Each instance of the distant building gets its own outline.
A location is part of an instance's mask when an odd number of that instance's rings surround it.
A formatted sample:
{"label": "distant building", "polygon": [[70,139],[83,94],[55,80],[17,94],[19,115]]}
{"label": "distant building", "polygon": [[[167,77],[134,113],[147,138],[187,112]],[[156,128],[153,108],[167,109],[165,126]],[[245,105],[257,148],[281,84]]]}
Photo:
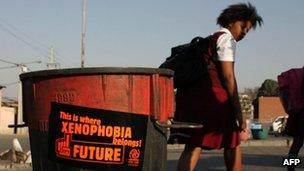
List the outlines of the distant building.
{"label": "distant building", "polygon": [[258,102],[257,109],[254,114],[254,118],[257,119],[263,123],[269,123],[273,121],[278,116],[287,115],[279,98],[280,97],[263,97],[263,96],[258,98]]}
{"label": "distant building", "polygon": [[14,128],[9,128],[8,125],[13,125],[15,121],[15,118],[16,108],[12,107],[5,106],[1,106],[0,109],[0,134],[13,134],[14,132]]}
{"label": "distant building", "polygon": [[1,108],[2,100],[2,89],[6,87],[0,85],[0,106]]}
{"label": "distant building", "polygon": [[14,108],[10,107],[7,107],[4,103],[2,99],[2,91],[5,87],[0,85],[0,134],[10,134],[14,133],[14,130],[12,128],[8,128],[9,123],[10,124],[14,124],[15,112]]}
{"label": "distant building", "polygon": [[[0,134],[12,134],[17,133],[17,129],[17,128],[10,128],[9,129],[8,125],[13,125],[16,123],[17,119],[18,102],[16,100],[5,98],[3,98],[2,93],[3,88],[5,88],[4,86],[0,86]],[[17,134],[28,134],[28,128],[18,128],[20,130],[22,130],[22,132]]]}

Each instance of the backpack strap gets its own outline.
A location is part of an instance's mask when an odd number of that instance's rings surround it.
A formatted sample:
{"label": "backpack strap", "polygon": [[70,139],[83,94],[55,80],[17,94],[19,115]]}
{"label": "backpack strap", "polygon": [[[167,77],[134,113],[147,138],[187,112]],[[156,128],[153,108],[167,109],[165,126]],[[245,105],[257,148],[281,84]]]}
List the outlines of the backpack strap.
{"label": "backpack strap", "polygon": [[212,58],[213,58],[213,57],[216,53],[217,45],[217,41],[220,36],[226,32],[217,32],[213,34],[208,36],[208,37],[205,38],[208,39],[209,43],[208,51],[205,53],[203,57],[207,65],[209,65],[214,62]]}
{"label": "backpack strap", "polygon": [[213,52],[214,54],[216,51],[217,41],[219,37],[223,34],[225,34],[225,32],[218,32],[214,33],[215,34],[208,36],[210,37],[210,41]]}

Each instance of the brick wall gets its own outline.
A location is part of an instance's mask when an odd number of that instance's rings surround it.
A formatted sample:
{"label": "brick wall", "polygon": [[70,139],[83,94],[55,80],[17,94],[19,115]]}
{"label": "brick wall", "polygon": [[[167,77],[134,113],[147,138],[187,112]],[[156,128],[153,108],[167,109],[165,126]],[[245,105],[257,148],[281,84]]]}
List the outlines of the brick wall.
{"label": "brick wall", "polygon": [[263,123],[268,123],[273,121],[277,116],[286,115],[286,113],[280,100],[279,97],[259,97],[258,104],[258,114],[257,118]]}

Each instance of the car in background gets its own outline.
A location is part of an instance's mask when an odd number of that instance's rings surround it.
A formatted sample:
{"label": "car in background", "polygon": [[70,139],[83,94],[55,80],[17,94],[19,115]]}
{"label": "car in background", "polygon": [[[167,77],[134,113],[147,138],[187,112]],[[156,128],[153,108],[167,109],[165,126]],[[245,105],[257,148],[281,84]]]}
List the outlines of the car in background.
{"label": "car in background", "polygon": [[271,123],[270,127],[270,131],[274,133],[280,133],[278,134],[282,133],[285,127],[288,117],[288,115],[284,115],[276,117],[274,121]]}

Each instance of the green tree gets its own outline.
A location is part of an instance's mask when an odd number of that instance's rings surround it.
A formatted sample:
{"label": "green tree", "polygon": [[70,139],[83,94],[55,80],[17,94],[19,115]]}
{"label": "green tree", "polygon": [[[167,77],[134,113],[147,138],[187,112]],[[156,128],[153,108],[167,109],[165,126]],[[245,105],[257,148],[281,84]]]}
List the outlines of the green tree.
{"label": "green tree", "polygon": [[266,79],[258,90],[257,93],[257,97],[266,96],[278,96],[279,92],[279,88],[277,87],[279,87],[277,81],[269,79]]}

